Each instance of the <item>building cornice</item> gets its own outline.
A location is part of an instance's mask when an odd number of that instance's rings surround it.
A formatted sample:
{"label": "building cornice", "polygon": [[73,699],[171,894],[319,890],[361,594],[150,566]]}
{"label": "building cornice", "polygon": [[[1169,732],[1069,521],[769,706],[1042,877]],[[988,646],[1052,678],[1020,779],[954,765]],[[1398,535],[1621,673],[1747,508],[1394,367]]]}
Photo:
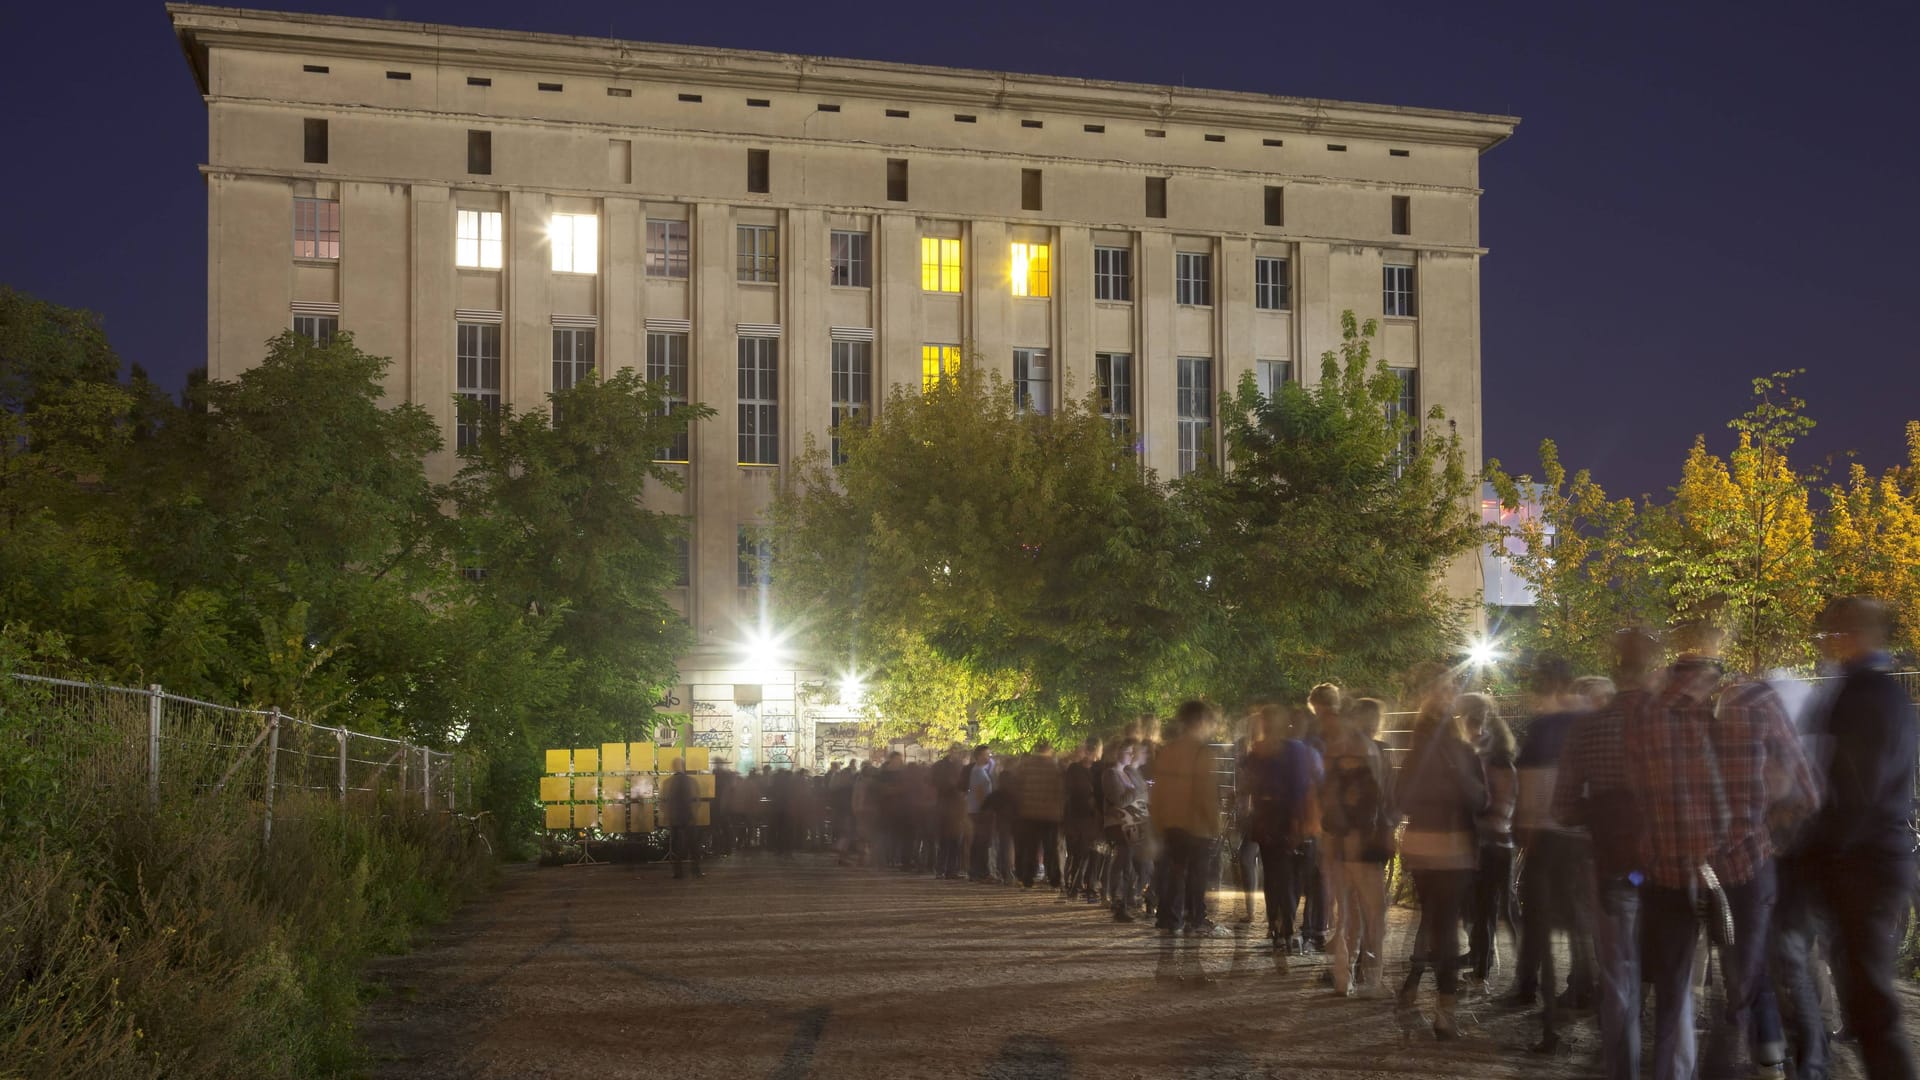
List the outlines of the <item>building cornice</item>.
{"label": "building cornice", "polygon": [[1468,147],[1484,153],[1510,136],[1520,119],[1509,116],[1097,80],[488,29],[170,3],[166,8],[203,93],[208,90],[207,49],[220,46],[303,54],[480,67],[639,82],[689,82],[760,91],[802,91],[823,96],[904,103],[938,103],[966,108],[1055,113],[1147,123],[1178,123],[1280,134],[1313,134]]}

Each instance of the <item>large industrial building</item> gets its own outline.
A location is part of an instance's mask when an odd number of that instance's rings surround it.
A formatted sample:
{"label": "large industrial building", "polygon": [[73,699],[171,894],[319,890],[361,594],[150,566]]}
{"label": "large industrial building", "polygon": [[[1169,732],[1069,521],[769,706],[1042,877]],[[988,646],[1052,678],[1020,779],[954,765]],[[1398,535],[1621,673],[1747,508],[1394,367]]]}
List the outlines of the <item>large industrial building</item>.
{"label": "large industrial building", "polygon": [[[685,492],[659,491],[656,506],[692,520],[687,572],[677,600],[698,635],[673,704],[690,712],[697,739],[741,763],[812,761],[847,733],[845,705],[808,702],[795,686],[831,675],[802,660],[745,659],[765,567],[744,538],[809,437],[828,447],[838,419],[876,406],[892,383],[924,384],[959,364],[993,365],[1034,410],[1092,393],[1162,475],[1180,475],[1216,453],[1215,395],[1241,378],[1315,380],[1319,355],[1338,344],[1342,310],[1382,319],[1381,351],[1404,380],[1403,409],[1446,408],[1471,462],[1480,460],[1479,156],[1513,132],[1513,117],[1205,90],[179,4],[168,9],[208,109],[208,369],[226,379],[261,359],[265,340],[289,328],[318,337],[349,329],[366,351],[391,357],[389,397],[428,408],[449,438],[430,468],[452,474],[456,394],[528,410],[587,372],[635,368],[718,413],[662,455],[686,474]],[[1479,596],[1478,560],[1462,559],[1449,584],[1459,596]]]}

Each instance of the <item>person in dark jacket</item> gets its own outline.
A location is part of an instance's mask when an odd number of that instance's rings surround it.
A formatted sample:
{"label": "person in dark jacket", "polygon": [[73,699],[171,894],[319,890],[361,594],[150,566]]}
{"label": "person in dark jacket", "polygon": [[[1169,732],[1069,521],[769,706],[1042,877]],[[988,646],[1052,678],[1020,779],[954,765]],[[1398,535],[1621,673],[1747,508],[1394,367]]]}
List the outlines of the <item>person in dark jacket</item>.
{"label": "person in dark jacket", "polygon": [[1264,896],[1269,938],[1282,971],[1286,966],[1286,957],[1295,951],[1295,914],[1305,882],[1297,872],[1299,860],[1296,856],[1308,831],[1310,808],[1320,773],[1319,756],[1298,739],[1290,737],[1288,720],[1277,707],[1268,705],[1256,712],[1254,736],[1240,774],[1247,786],[1247,830],[1259,849],[1264,871]]}
{"label": "person in dark jacket", "polygon": [[1066,802],[1063,776],[1050,742],[1042,741],[1036,745],[1033,752],[1022,759],[1013,779],[1012,791],[1019,822],[1016,838],[1016,871],[1022,888],[1032,888],[1042,861],[1048,886],[1058,889],[1064,883],[1059,852],[1060,826]]}
{"label": "person in dark jacket", "polygon": [[1460,955],[1458,929],[1478,865],[1477,821],[1488,807],[1488,788],[1480,758],[1466,738],[1455,710],[1452,681],[1444,676],[1432,681],[1415,722],[1412,746],[1397,789],[1400,808],[1408,820],[1401,844],[1401,859],[1413,878],[1421,909],[1412,963],[1397,1000],[1402,1009],[1412,1009],[1425,968],[1422,959],[1435,966],[1438,995],[1432,1029],[1437,1039],[1458,1038],[1455,1016]]}
{"label": "person in dark jacket", "polygon": [[1095,878],[1092,872],[1096,845],[1100,842],[1102,825],[1097,771],[1100,765],[1102,742],[1097,738],[1089,738],[1078,748],[1063,772],[1064,802],[1063,830],[1066,847],[1064,898],[1095,899]]}
{"label": "person in dark jacket", "polygon": [[684,878],[684,863],[690,860],[692,876],[702,877],[700,845],[696,830],[699,791],[696,781],[685,769],[684,758],[674,758],[671,763],[673,772],[665,784],[663,799],[669,829],[674,879]]}
{"label": "person in dark jacket", "polygon": [[1841,680],[1823,719],[1814,721],[1828,759],[1824,775],[1825,803],[1807,824],[1804,857],[1818,864],[1834,937],[1836,989],[1847,1024],[1856,1037],[1869,1080],[1911,1080],[1916,1076],[1914,1051],[1902,1029],[1900,999],[1893,983],[1899,921],[1913,899],[1915,884],[1914,837],[1910,827],[1917,748],[1914,704],[1889,672],[1890,613],[1885,605],[1869,597],[1849,596],[1833,601],[1822,615],[1820,645],[1827,658],[1839,665]]}

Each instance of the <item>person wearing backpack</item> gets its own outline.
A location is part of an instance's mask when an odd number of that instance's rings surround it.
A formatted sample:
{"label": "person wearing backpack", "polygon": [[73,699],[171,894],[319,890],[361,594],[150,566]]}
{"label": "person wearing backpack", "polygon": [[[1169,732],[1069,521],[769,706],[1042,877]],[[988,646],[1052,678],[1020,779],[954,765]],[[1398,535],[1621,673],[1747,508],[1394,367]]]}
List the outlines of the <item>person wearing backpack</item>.
{"label": "person wearing backpack", "polygon": [[1330,888],[1335,900],[1329,907],[1338,914],[1338,923],[1330,927],[1329,948],[1334,996],[1374,996],[1379,990],[1386,925],[1385,866],[1394,853],[1396,816],[1387,766],[1377,742],[1362,732],[1377,729],[1384,708],[1378,699],[1364,698],[1354,701],[1336,739],[1327,747],[1322,793],[1323,839]]}

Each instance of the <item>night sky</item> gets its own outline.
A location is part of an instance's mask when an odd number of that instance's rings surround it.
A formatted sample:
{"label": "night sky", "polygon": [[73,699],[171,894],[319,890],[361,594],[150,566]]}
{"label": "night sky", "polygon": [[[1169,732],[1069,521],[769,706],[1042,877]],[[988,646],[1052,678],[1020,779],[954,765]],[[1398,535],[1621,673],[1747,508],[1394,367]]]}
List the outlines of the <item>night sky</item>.
{"label": "night sky", "polygon": [[[1721,4],[1631,5],[1395,3],[884,3],[680,3],[292,0],[268,6],[333,13],[1205,87],[1510,114],[1524,118],[1515,137],[1483,158],[1485,432],[1488,452],[1514,467],[1533,464],[1536,443],[1548,435],[1617,494],[1664,493],[1696,432],[1723,450],[1752,375],[1805,366],[1804,394],[1821,425],[1807,446],[1809,462],[1854,450],[1874,470],[1900,458],[1905,420],[1919,417],[1914,283],[1920,281],[1920,121],[1916,121],[1916,6]],[[0,18],[4,99],[0,283],[101,313],[119,353],[173,387],[204,360],[205,114],[160,2],[9,4]]]}

